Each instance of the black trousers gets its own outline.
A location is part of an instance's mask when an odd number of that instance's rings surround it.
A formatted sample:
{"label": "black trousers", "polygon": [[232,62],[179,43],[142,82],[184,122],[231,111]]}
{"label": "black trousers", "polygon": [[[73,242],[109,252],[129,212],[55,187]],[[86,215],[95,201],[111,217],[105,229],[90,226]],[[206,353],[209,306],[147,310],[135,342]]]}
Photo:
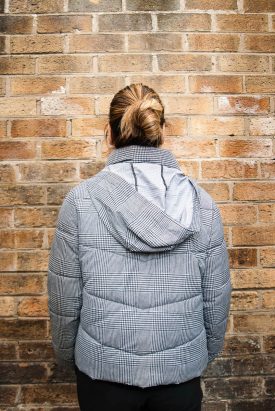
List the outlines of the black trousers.
{"label": "black trousers", "polygon": [[173,384],[142,388],[119,383],[92,379],[80,371],[76,367],[77,385],[77,391],[78,399],[81,411],[201,411],[201,403],[203,394],[200,383],[200,377],[178,384]]}

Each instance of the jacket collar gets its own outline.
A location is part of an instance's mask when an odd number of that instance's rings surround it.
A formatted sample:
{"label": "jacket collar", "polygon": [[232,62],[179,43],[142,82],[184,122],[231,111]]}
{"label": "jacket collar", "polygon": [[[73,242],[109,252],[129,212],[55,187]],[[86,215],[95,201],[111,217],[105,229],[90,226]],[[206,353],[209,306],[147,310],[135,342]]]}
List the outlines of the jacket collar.
{"label": "jacket collar", "polygon": [[155,147],[135,145],[130,145],[128,146],[114,149],[109,156],[106,163],[106,166],[117,163],[122,162],[143,162],[156,163],[161,164],[168,167],[176,168],[182,171],[174,155],[169,150],[161,148]]}

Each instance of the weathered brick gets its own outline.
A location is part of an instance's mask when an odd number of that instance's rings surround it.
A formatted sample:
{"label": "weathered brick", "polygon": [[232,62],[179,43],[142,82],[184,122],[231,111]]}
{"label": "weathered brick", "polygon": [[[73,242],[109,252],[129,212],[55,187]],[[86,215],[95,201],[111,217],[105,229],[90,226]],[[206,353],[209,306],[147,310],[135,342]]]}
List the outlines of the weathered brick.
{"label": "weathered brick", "polygon": [[220,150],[220,155],[223,157],[268,157],[272,156],[272,139],[260,139],[257,141],[251,139],[247,140],[237,140],[224,140],[219,142]]}
{"label": "weathered brick", "polygon": [[268,31],[268,16],[264,15],[248,14],[216,14],[216,27],[218,31],[243,32],[263,32]]}
{"label": "weathered brick", "polygon": [[1,363],[0,384],[16,384],[24,382],[24,384],[32,383],[45,382],[47,379],[47,370],[44,364],[38,364],[17,363],[5,362],[7,363]]}
{"label": "weathered brick", "polygon": [[[267,227],[264,226],[260,227],[239,227],[233,228],[233,244],[236,245],[273,245],[275,237],[274,226],[269,226]],[[274,196],[274,190],[273,193]]]}
{"label": "weathered brick", "polygon": [[180,136],[187,135],[187,118],[180,116],[179,117],[175,116],[168,116],[170,117],[166,117],[165,130],[165,135],[168,136]]}
{"label": "weathered brick", "polygon": [[66,120],[61,118],[41,118],[39,119],[35,119],[13,120],[11,122],[11,136],[14,137],[66,137]]}
{"label": "weathered brick", "polygon": [[4,12],[5,0],[0,0],[0,13],[3,13]]}
{"label": "weathered brick", "polygon": [[0,300],[0,316],[3,317],[7,317],[14,316],[16,309],[16,302],[14,298],[12,297],[2,297],[1,295]]}
{"label": "weathered brick", "polygon": [[0,385],[0,405],[15,405],[18,394],[19,388],[18,386],[10,385]]}
{"label": "weathered brick", "polygon": [[261,374],[259,375],[269,374],[273,374],[275,370],[274,363],[273,359],[271,355],[261,355],[255,354],[257,355],[252,355],[246,356],[242,358],[232,358],[232,374],[235,375],[245,376],[246,375],[254,375]]}
{"label": "weathered brick", "polygon": [[239,35],[233,34],[218,34],[206,33],[208,34],[202,33],[193,33],[191,34],[187,34],[188,47],[190,51],[238,51],[240,42],[240,38]]}
{"label": "weathered brick", "polygon": [[227,183],[213,182],[215,183],[202,183],[199,185],[203,188],[213,197],[214,201],[225,201],[229,199],[229,187]]}
{"label": "weathered brick", "polygon": [[162,98],[165,108],[167,114],[211,114],[213,111],[213,101],[212,97],[208,96],[191,96],[179,95],[177,96],[166,96]]}
{"label": "weathered brick", "polygon": [[201,162],[202,178],[211,179],[217,179],[215,178],[224,179],[239,179],[243,178],[247,179],[252,178],[256,178],[258,174],[257,169],[257,161],[237,160],[233,159],[231,160],[213,160],[209,161],[207,160]]}
{"label": "weathered brick", "polygon": [[65,197],[65,196],[73,186],[73,185],[66,183],[68,184],[56,184],[48,187],[47,190],[47,204],[50,205],[60,205],[63,201]]}
{"label": "weathered brick", "polygon": [[207,9],[216,10],[236,10],[237,8],[237,0],[205,0],[202,4],[201,0],[186,0],[185,4],[185,8],[188,9],[209,10]]}
{"label": "weathered brick", "polygon": [[32,319],[25,320],[21,319],[5,319],[0,321],[1,338],[9,340],[20,339],[37,339],[46,338],[47,334],[46,320]]}
{"label": "weathered brick", "polygon": [[270,313],[251,313],[247,314],[234,314],[233,319],[234,332],[247,333],[264,333],[268,334],[273,331],[270,325],[275,319],[275,315]]}
{"label": "weathered brick", "polygon": [[230,399],[249,398],[256,398],[262,394],[262,378],[258,377],[243,377],[241,380],[242,383],[240,383],[240,378],[234,377],[236,378],[221,379],[223,378],[211,379],[205,379],[204,383],[205,387],[205,393],[208,398],[226,398]]}
{"label": "weathered brick", "polygon": [[[9,164],[0,164],[0,182],[3,183],[11,183],[15,182],[15,169]],[[1,145],[0,143],[0,147],[1,149]]]}
{"label": "weathered brick", "polygon": [[47,271],[48,267],[48,257],[49,253],[48,250],[39,250],[41,251],[35,250],[37,251],[32,251],[18,252],[17,257],[17,270],[25,272],[26,271],[34,272],[37,271]]}
{"label": "weathered brick", "polygon": [[262,222],[270,223],[273,222],[275,223],[275,205],[274,203],[272,204],[259,204],[259,208],[258,206],[259,212],[259,221]]}
{"label": "weathered brick", "polygon": [[0,227],[2,228],[11,227],[13,224],[13,218],[14,210],[11,208],[0,208]]}
{"label": "weathered brick", "polygon": [[[266,377],[265,382],[265,394],[269,396],[272,396],[274,400],[275,382],[275,378],[271,376],[272,377]],[[275,403],[273,400],[273,406]]]}
{"label": "weathered brick", "polygon": [[274,178],[275,176],[275,161],[273,160],[268,160],[266,161],[261,161],[260,163],[261,177],[264,178]]}
{"label": "weathered brick", "polygon": [[[0,265],[0,271],[2,272],[6,271],[11,272],[16,270],[16,253],[14,252],[5,251],[0,253],[1,264]],[[1,281],[1,277],[0,275],[0,279]]]}
{"label": "weathered brick", "polygon": [[2,100],[0,100],[0,114],[2,117],[15,116],[19,117],[35,115],[36,113],[36,100],[32,98],[10,97],[12,98],[6,98]]}
{"label": "weathered brick", "polygon": [[42,53],[55,53],[62,52],[64,47],[64,38],[59,35],[48,35],[39,34],[41,35],[17,36],[11,36],[10,45],[11,53],[16,54]]}
{"label": "weathered brick", "polygon": [[244,38],[244,49],[248,51],[257,52],[265,52],[274,53],[275,51],[275,35],[270,34],[268,35],[256,35],[252,34],[254,35],[245,35]]}
{"label": "weathered brick", "polygon": [[232,401],[231,402],[229,406],[228,411],[262,411],[271,410],[274,408],[275,404],[275,400],[271,399],[266,399],[262,398],[262,399],[255,400],[257,399],[250,400]]}
{"label": "weathered brick", "polygon": [[0,36],[0,54],[5,54],[6,52],[6,36]]}
{"label": "weathered brick", "polygon": [[44,95],[48,93],[65,93],[65,77],[55,77],[53,76],[49,77],[43,76],[45,77],[39,77],[30,76],[26,77],[17,77],[11,78],[11,95],[23,95],[42,94]]}
{"label": "weathered brick", "polygon": [[44,231],[40,230],[3,230],[0,234],[0,246],[3,248],[19,248],[17,249],[26,248],[42,248],[43,245]]}
{"label": "weathered brick", "polygon": [[62,115],[66,116],[71,115],[90,114],[94,114],[94,99],[86,97],[75,97],[67,98],[56,96],[49,97],[41,97],[41,111],[42,115]]}
{"label": "weathered brick", "polygon": [[77,178],[77,165],[70,162],[61,162],[63,163],[55,162],[43,162],[39,163],[23,163],[18,165],[19,176],[19,181],[31,182],[34,181],[48,182],[69,181],[75,181]]}
{"label": "weathered brick", "polygon": [[231,248],[233,249],[228,249],[229,257],[229,263],[231,268],[244,268],[253,267],[257,265],[257,249],[255,248]]}
{"label": "weathered brick", "polygon": [[235,72],[261,72],[261,73],[269,71],[269,61],[267,56],[257,55],[249,55],[239,54],[237,55],[229,55],[217,56],[217,67],[219,71],[226,72],[230,71]]}
{"label": "weathered brick", "polygon": [[136,14],[100,14],[98,17],[98,28],[100,32],[103,31],[150,31],[152,28],[151,16],[146,13],[140,13]]}
{"label": "weathered brick", "polygon": [[19,205],[29,205],[34,204],[32,205],[44,204],[45,198],[45,192],[44,187],[35,186],[13,185],[8,186],[2,186],[0,189],[0,205],[6,206]]}
{"label": "weathered brick", "polygon": [[192,157],[196,158],[198,155],[202,158],[207,157],[212,157],[216,155],[215,143],[212,139],[198,140],[196,141],[192,138],[180,138],[182,139],[170,137],[164,141],[163,148],[170,150],[174,153],[176,157],[184,158],[187,157]]}
{"label": "weathered brick", "polygon": [[17,344],[13,342],[0,342],[0,361],[4,361],[15,360],[17,359]]}
{"label": "weathered brick", "polygon": [[199,173],[199,162],[195,160],[180,160],[179,158],[178,162],[184,174],[188,175],[195,179],[198,179]]}
{"label": "weathered brick", "polygon": [[143,52],[141,51],[147,52],[146,51],[150,52],[155,51],[182,51],[183,49],[182,42],[182,38],[181,34],[173,33],[148,33],[144,34],[130,34],[128,37],[128,47],[129,51],[138,51]]}
{"label": "weathered brick", "polygon": [[48,315],[48,299],[45,295],[40,297],[25,297],[21,299],[18,305],[18,315],[22,317],[47,317]]}
{"label": "weathered brick", "polygon": [[94,161],[86,162],[82,162],[80,165],[80,176],[82,179],[86,179],[91,177],[100,171],[104,168],[105,164],[104,162],[100,161],[92,160]]}
{"label": "weathered brick", "polygon": [[216,411],[217,409],[220,411],[227,411],[227,405],[226,401],[221,401],[215,402],[217,401],[207,401],[206,403],[205,398],[204,398],[202,402],[202,411]]}
{"label": "weathered brick", "polygon": [[32,57],[28,56],[20,57],[0,56],[0,73],[1,75],[10,74],[34,74],[35,72],[35,59]]}
{"label": "weathered brick", "polygon": [[72,53],[76,52],[80,53],[93,52],[114,52],[119,51],[124,52],[124,35],[118,34],[75,34],[70,37],[70,42],[69,49]]}
{"label": "weathered brick", "polygon": [[118,72],[122,71],[125,72],[148,71],[151,71],[152,59],[150,55],[135,54],[127,55],[104,55],[98,57],[99,71],[102,72],[114,72],[114,70]]}
{"label": "weathered brick", "polygon": [[152,75],[141,75],[143,76],[135,75],[130,75],[130,82],[135,83],[142,82],[152,88],[158,90],[158,94],[171,92],[175,93],[184,92],[185,90],[185,80],[184,75],[167,75],[163,74],[159,75],[156,74]]}
{"label": "weathered brick", "polygon": [[268,76],[263,75],[259,76],[246,76],[245,79],[245,83],[246,91],[249,93],[275,93],[275,76],[272,75]]}
{"label": "weathered brick", "polygon": [[39,73],[71,73],[80,72],[78,73],[90,72],[92,69],[92,57],[83,55],[84,56],[67,55],[59,56],[42,56],[38,58],[38,69]]}
{"label": "weathered brick", "polygon": [[211,71],[211,60],[210,56],[201,54],[187,54],[183,55],[179,54],[159,54],[158,57],[159,70],[162,71]]}
{"label": "weathered brick", "polygon": [[275,12],[275,5],[273,0],[261,0],[260,2],[256,2],[253,0],[244,0],[244,12],[260,13],[269,12]]}
{"label": "weathered brick", "polygon": [[271,117],[261,117],[257,118],[255,117],[250,119],[250,125],[249,130],[250,134],[254,136],[261,135],[273,135],[275,132],[275,118]]}
{"label": "weathered brick", "polygon": [[41,384],[37,385],[26,385],[22,387],[21,397],[21,401],[23,404],[34,403],[43,404],[47,403],[56,404],[68,404],[77,403],[76,390],[75,384]]}
{"label": "weathered brick", "polygon": [[264,249],[260,249],[260,264],[264,267],[275,267],[275,249],[269,248],[262,248]]}
{"label": "weathered brick", "polygon": [[198,75],[196,76],[189,76],[189,86],[191,93],[238,93],[242,92],[242,79],[240,76],[220,75]]}
{"label": "weathered brick", "polygon": [[256,288],[257,289],[274,287],[275,283],[274,273],[272,269],[240,269],[238,270],[231,270],[231,276],[234,289]]}
{"label": "weathered brick", "polygon": [[91,2],[90,0],[69,0],[69,11],[80,11],[86,12],[93,11],[93,12],[97,11],[101,12],[105,11],[109,12],[114,11],[120,11],[121,9],[121,0],[112,0],[111,2],[107,0],[95,1]]}
{"label": "weathered brick", "polygon": [[97,93],[95,94],[109,93],[113,93],[113,94],[124,86],[124,81],[122,77],[114,76],[87,77],[78,76],[70,78],[70,86],[69,86],[71,94],[90,94]]}
{"label": "weathered brick", "polygon": [[236,97],[226,96],[216,97],[217,113],[240,114],[249,114],[247,115],[256,114],[265,114],[269,112],[270,106],[270,102],[269,98],[259,97],[250,97],[244,96],[246,97],[240,96]]}
{"label": "weathered brick", "polygon": [[252,205],[242,204],[236,204],[232,205],[230,204],[226,204],[219,207],[222,217],[224,225],[238,225],[251,224],[256,223],[257,219],[257,210],[256,206]]}
{"label": "weathered brick", "polygon": [[20,360],[28,361],[34,361],[38,360],[40,361],[47,360],[45,361],[53,360],[54,358],[54,353],[52,345],[52,343],[48,341],[30,341],[26,342],[19,342],[19,356]]}
{"label": "weathered brick", "polygon": [[18,16],[6,15],[4,16],[0,16],[0,21],[1,33],[4,34],[27,34],[32,33],[33,21],[33,17],[25,16]]}
{"label": "weathered brick", "polygon": [[264,352],[271,353],[275,353],[275,335],[270,335],[268,336],[263,336],[263,348]]}
{"label": "weathered brick", "polygon": [[209,31],[211,27],[211,18],[210,14],[204,13],[200,14],[196,13],[185,13],[161,14],[161,13],[157,15],[158,21],[158,29],[161,31]]}
{"label": "weathered brick", "polygon": [[272,182],[241,182],[235,184],[233,190],[233,196],[234,200],[243,200],[248,201],[248,200],[252,201],[256,200],[257,201],[274,200],[275,196],[274,183]]}
{"label": "weathered brick", "polygon": [[68,140],[70,141],[58,142],[54,141],[48,142],[43,142],[41,147],[42,153],[42,158],[57,159],[65,159],[69,158],[76,159],[89,159],[96,156],[96,140],[91,140],[87,141],[83,140]]}
{"label": "weathered brick", "polygon": [[180,9],[180,0],[172,0],[168,2],[164,0],[151,0],[144,2],[146,1],[134,0],[127,0],[126,7],[127,10],[136,11],[152,11],[157,10],[161,11],[178,10]]}
{"label": "weathered brick", "polygon": [[48,0],[45,2],[38,0],[10,0],[9,3],[9,11],[12,13],[49,13],[53,12],[55,13],[62,12],[63,10],[63,1],[57,0]]}
{"label": "weathered brick", "polygon": [[257,310],[260,306],[260,296],[258,292],[254,291],[234,291],[232,292],[230,309],[233,310]]}
{"label": "weathered brick", "polygon": [[196,135],[200,136],[211,135],[221,135],[225,136],[244,135],[244,122],[243,118],[239,117],[201,117],[198,116],[190,118],[190,130],[189,128],[190,135]]}
{"label": "weathered brick", "polygon": [[[0,95],[3,96],[5,95],[6,85],[6,83],[4,78],[0,78]],[[2,128],[2,124],[1,122],[1,126]]]}
{"label": "weathered brick", "polygon": [[15,226],[20,227],[54,227],[57,221],[58,209],[57,207],[47,207],[35,208],[31,207],[27,208],[19,208],[21,207],[15,209],[15,213],[14,222]]}
{"label": "weathered brick", "polygon": [[80,31],[81,32],[92,32],[92,16],[78,15],[48,15],[46,16],[38,16],[37,21],[37,33],[59,33],[76,32]]}
{"label": "weathered brick", "polygon": [[230,376],[232,372],[232,360],[229,358],[215,358],[215,360],[210,363],[205,371],[204,370],[203,376],[204,378],[215,377],[221,377]]}
{"label": "weathered brick", "polygon": [[266,291],[262,293],[262,305],[264,309],[274,309],[275,307],[275,293],[272,289],[271,291]]}
{"label": "weathered brick", "polygon": [[45,293],[45,276],[41,274],[7,274],[3,273],[0,277],[0,294],[5,295],[22,295],[26,294],[31,295],[31,294],[35,295]]}
{"label": "weathered brick", "polygon": [[251,335],[243,336],[232,336],[226,335],[225,337],[224,344],[223,355],[238,355],[251,354],[260,352],[261,348],[260,339],[258,336],[249,336]]}
{"label": "weathered brick", "polygon": [[82,119],[80,118],[76,118],[72,120],[72,135],[75,136],[102,136],[104,133],[104,127],[107,121],[107,119],[104,115],[104,117],[86,118]]}

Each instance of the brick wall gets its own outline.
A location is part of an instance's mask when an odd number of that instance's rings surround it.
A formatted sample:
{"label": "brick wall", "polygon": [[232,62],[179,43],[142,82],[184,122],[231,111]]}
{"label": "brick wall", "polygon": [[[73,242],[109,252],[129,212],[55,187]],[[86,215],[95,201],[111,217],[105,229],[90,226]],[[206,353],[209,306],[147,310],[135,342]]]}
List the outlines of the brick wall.
{"label": "brick wall", "polygon": [[0,156],[1,160],[0,215],[2,230],[0,239],[1,253],[0,306],[1,410],[77,410],[73,375],[55,368],[49,336],[46,281],[47,259],[59,207],[67,191],[78,182],[91,176],[102,168],[109,153],[103,139],[103,128],[107,118],[108,106],[114,93],[130,82],[142,81],[156,89],[163,99],[170,124],[164,148],[172,149],[185,173],[196,179],[216,200],[221,209],[230,258],[233,287],[231,311],[223,354],[208,367],[203,379],[204,411],[268,411],[275,407],[275,363],[274,359],[275,337],[274,325],[275,319],[275,222],[274,145],[275,123],[274,117],[275,93],[275,0],[173,0],[169,1],[103,0],[0,0]]}

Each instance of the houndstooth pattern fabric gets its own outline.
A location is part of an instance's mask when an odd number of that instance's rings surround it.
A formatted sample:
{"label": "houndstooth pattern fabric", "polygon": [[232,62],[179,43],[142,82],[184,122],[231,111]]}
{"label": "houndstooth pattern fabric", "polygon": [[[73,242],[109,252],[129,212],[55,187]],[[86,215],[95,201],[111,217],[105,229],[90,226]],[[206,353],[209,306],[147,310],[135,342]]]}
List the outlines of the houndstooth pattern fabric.
{"label": "houndstooth pattern fabric", "polygon": [[50,255],[48,279],[49,305],[53,344],[57,358],[69,364],[75,362],[79,369],[92,378],[118,382],[143,387],[182,382],[201,375],[208,365],[222,350],[230,305],[231,285],[228,256],[220,211],[210,195],[192,179],[188,178],[194,189],[194,204],[192,221],[189,227],[184,227],[139,193],[135,187],[108,169],[109,165],[124,162],[140,163],[145,162],[181,169],[170,151],[153,147],[129,146],[112,151],[105,168],[94,176],[75,187],[67,194],[60,211]]}

